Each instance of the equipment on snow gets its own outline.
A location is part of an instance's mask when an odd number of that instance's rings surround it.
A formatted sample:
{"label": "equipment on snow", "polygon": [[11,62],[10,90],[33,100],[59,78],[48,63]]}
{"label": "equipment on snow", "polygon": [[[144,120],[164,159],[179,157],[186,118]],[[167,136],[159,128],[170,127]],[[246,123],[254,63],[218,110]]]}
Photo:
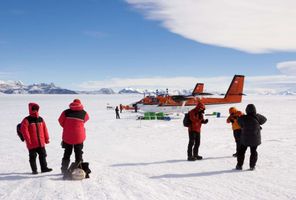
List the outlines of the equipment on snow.
{"label": "equipment on snow", "polygon": [[73,170],[71,174],[72,180],[81,180],[85,178],[86,174],[83,169],[77,168]]}
{"label": "equipment on snow", "polygon": [[81,180],[85,178],[89,178],[89,173],[90,175],[91,171],[89,168],[89,163],[87,162],[81,162],[75,163],[77,162],[72,162],[70,166],[66,171],[64,174],[63,179],[70,180]]}

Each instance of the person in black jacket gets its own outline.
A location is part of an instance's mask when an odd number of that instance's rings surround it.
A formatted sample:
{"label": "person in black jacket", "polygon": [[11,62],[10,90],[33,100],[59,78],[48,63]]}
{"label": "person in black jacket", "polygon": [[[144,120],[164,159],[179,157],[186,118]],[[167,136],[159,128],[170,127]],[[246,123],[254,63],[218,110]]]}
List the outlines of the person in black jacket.
{"label": "person in black jacket", "polygon": [[116,115],[116,119],[120,119],[119,110],[118,106],[117,105],[115,109]]}
{"label": "person in black jacket", "polygon": [[265,123],[267,119],[266,118],[266,117],[257,113],[256,112],[256,107],[252,104],[248,104],[246,108],[246,111],[247,115],[242,115],[242,116],[238,118],[238,122],[242,130],[240,139],[241,145],[239,152],[238,152],[236,169],[238,170],[242,170],[243,162],[244,164],[245,153],[247,149],[247,147],[250,147],[251,152],[249,166],[250,166],[250,170],[254,170],[256,165],[257,159],[258,157],[257,148],[261,143],[261,125]]}

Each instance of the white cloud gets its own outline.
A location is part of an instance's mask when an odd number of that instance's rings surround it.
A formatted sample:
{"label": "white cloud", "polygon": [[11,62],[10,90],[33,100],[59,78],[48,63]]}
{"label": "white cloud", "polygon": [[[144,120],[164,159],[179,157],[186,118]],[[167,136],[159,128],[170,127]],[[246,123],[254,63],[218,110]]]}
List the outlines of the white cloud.
{"label": "white cloud", "polygon": [[279,71],[283,74],[290,76],[293,75],[291,76],[296,76],[296,61],[287,61],[285,62],[281,62],[277,64],[277,67]]}
{"label": "white cloud", "polygon": [[296,10],[296,0],[215,0],[125,0],[127,2],[143,12],[148,19],[160,20],[163,26],[172,32],[180,35],[186,38],[202,43],[231,48],[252,53],[263,53],[277,51],[296,51]]}
{"label": "white cloud", "polygon": [[[206,92],[217,92],[224,93],[226,92],[233,77],[228,77],[163,77],[139,78],[126,78],[122,79],[118,78],[108,79],[110,80],[94,81],[90,81],[82,83],[78,87],[84,90],[96,90],[102,88],[111,88],[115,90],[119,90],[127,87],[145,89],[164,89],[168,88],[170,92],[177,89],[193,89],[196,83],[202,83],[206,84],[204,88]],[[245,76],[245,93],[250,94],[248,93],[264,92],[276,92],[288,90],[296,91],[296,76],[277,75],[275,76]]]}
{"label": "white cloud", "polygon": [[118,88],[123,88],[128,87],[150,89],[164,88],[171,87],[178,88],[182,85],[185,86],[192,85],[192,82],[196,82],[196,78],[192,77],[174,77],[170,78],[166,77],[151,77],[147,78],[113,78],[108,80],[98,81],[91,81],[85,82],[80,85],[81,88],[90,89],[98,89],[103,87]]}

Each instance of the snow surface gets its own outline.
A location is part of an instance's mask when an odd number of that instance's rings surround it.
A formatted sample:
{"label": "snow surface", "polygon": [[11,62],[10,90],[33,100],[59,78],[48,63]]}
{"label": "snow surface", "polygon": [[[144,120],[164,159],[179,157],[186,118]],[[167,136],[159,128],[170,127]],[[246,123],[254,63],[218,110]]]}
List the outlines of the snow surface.
{"label": "snow surface", "polygon": [[[236,107],[243,110],[248,103],[254,103],[257,107],[257,111],[267,117],[268,121],[263,127],[262,134],[262,144],[258,149],[259,156],[256,171],[248,171],[249,149],[247,153],[243,172],[234,170],[236,159],[231,156],[236,148],[230,125],[225,123],[228,109],[230,105],[207,109],[207,114],[215,111],[223,113],[221,118],[209,117],[209,123],[203,127],[201,139],[200,153],[205,159],[201,161],[190,162],[186,161],[186,152],[188,140],[187,130],[182,125],[182,116],[176,117],[170,121],[144,121],[136,120],[138,114],[130,112],[125,112],[121,114],[122,119],[116,121],[114,110],[106,110],[106,105],[128,104],[140,99],[143,95],[12,95],[0,95],[1,116],[0,123],[1,131],[0,160],[0,198],[9,200],[20,199],[32,200],[39,199],[57,200],[61,199],[132,200],[139,200],[210,199],[242,199],[253,200],[262,199],[271,200],[296,199],[296,122],[295,118],[296,96],[245,96],[242,104],[235,104]],[[60,114],[73,99],[79,97],[90,115],[90,120],[86,125],[87,137],[84,148],[84,160],[90,162],[91,173],[90,178],[80,181],[63,181],[60,172],[60,164],[63,152],[60,146],[62,130],[57,121]],[[51,142],[46,148],[48,165],[53,168],[53,172],[35,175],[31,175],[28,159],[28,152],[25,146],[16,135],[15,126],[28,114],[27,103],[36,102],[41,105],[40,114],[46,121],[49,131]]]}

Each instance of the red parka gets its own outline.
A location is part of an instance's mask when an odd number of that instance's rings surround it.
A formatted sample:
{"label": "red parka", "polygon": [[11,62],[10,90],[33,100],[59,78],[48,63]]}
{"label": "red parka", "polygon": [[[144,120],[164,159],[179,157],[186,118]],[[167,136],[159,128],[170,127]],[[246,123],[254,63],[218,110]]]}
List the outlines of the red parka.
{"label": "red parka", "polygon": [[196,107],[190,111],[189,112],[189,117],[191,121],[191,125],[188,128],[189,132],[196,132],[200,133],[201,131],[201,125],[207,123],[207,120],[204,120],[203,111],[204,113],[205,108],[204,104],[200,103],[198,103]]}
{"label": "red parka", "polygon": [[63,135],[62,137],[63,141],[69,144],[79,144],[83,143],[86,137],[85,129],[84,127],[84,123],[89,120],[89,117],[86,111],[83,110],[83,106],[80,101],[80,100],[76,99],[69,105],[70,109],[63,111],[58,120],[60,124],[63,128]]}
{"label": "red parka", "polygon": [[[39,105],[35,103],[29,103],[29,113],[30,115],[23,119],[23,120],[21,124],[21,131],[25,140],[28,149],[32,149],[40,147],[44,147],[45,145],[49,143],[49,137],[46,125],[44,121],[39,115],[38,111],[39,109]],[[36,109],[38,110],[33,110],[32,107],[38,108]]]}

